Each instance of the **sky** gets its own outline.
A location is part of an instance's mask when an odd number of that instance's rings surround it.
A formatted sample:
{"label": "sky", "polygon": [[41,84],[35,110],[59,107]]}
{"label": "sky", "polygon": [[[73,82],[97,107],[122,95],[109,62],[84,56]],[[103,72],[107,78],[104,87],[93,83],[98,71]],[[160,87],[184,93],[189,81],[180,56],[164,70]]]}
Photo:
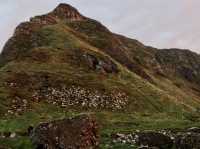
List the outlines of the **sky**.
{"label": "sky", "polygon": [[13,33],[16,26],[21,22],[26,21],[31,17],[38,15],[44,14],[52,10],[60,3],[67,3],[72,5],[78,9],[84,16],[90,17],[97,20],[101,22],[109,28],[112,32],[119,33],[124,35],[138,40],[149,46],[153,46],[157,48],[176,48],[189,49],[196,52],[200,53],[200,21],[199,17],[200,11],[200,0],[0,0],[0,52],[3,47],[6,41],[10,38]]}

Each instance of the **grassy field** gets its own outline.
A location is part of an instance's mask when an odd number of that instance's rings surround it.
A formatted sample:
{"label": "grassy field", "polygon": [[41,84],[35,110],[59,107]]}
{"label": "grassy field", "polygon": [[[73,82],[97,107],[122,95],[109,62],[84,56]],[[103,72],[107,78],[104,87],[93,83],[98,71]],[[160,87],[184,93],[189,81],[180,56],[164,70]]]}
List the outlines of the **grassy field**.
{"label": "grassy field", "polygon": [[[121,144],[113,143],[110,136],[114,133],[129,133],[133,132],[137,130],[153,130],[170,129],[174,129],[178,128],[182,129],[194,126],[200,126],[200,122],[198,119],[192,120],[188,119],[187,116],[177,117],[171,116],[164,114],[155,114],[147,113],[143,115],[136,113],[122,113],[103,111],[105,112],[98,112],[84,111],[86,112],[81,112],[81,114],[86,113],[95,115],[98,122],[101,136],[101,141],[100,148],[104,149],[108,148],[119,149],[127,149],[135,147],[127,144]],[[0,119],[0,132],[15,132],[21,134],[26,133],[28,126],[35,126],[41,122],[45,122],[57,119],[61,119],[66,118],[73,117],[80,114],[80,113],[76,111],[67,111],[63,109],[51,105],[43,104],[35,105],[37,108],[22,115],[17,117],[13,117],[11,116],[5,119]],[[0,144],[16,149],[32,149],[34,148],[31,143],[30,139],[26,136],[18,136],[18,137],[6,139],[0,139]]]}

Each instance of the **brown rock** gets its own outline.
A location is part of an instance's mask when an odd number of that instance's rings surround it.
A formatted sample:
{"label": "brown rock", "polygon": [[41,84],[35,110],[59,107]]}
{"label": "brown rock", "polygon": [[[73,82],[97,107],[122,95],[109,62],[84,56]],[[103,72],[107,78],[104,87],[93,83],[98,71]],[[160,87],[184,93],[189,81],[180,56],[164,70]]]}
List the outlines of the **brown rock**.
{"label": "brown rock", "polygon": [[69,21],[80,21],[85,19],[85,17],[80,14],[76,8],[72,7],[73,6],[66,4],[62,3],[60,4],[56,7],[52,13],[54,15],[58,17],[63,19],[67,19]]}
{"label": "brown rock", "polygon": [[97,129],[98,129],[96,121],[90,116],[86,115],[82,115],[71,119],[67,119],[55,121],[47,123],[43,123],[36,127],[32,132],[30,136],[33,143],[36,147],[38,149],[94,149],[98,147],[99,142],[99,138]]}
{"label": "brown rock", "polygon": [[173,141],[170,139],[171,138],[160,133],[154,132],[144,132],[142,133],[137,133],[138,138],[136,142],[139,146],[144,145],[142,146],[155,147],[162,149],[171,149],[173,145]]}
{"label": "brown rock", "polygon": [[176,148],[179,149],[199,149],[200,145],[200,134],[198,133],[186,132],[188,133],[184,133],[178,136],[176,136],[175,143]]}

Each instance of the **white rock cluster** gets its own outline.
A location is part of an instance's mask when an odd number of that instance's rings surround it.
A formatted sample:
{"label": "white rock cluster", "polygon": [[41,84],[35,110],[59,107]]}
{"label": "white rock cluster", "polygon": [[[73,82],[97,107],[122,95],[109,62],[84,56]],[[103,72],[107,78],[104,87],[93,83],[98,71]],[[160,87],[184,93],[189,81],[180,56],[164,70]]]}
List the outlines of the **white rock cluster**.
{"label": "white rock cluster", "polygon": [[162,130],[158,131],[158,132],[171,138],[171,140],[173,140],[174,142],[175,138],[176,135],[178,135],[173,133],[169,130]]}
{"label": "white rock cluster", "polygon": [[13,98],[11,102],[11,106],[10,107],[5,115],[6,117],[7,115],[8,114],[13,115],[17,115],[16,116],[22,113],[28,109],[29,109],[30,106],[27,100],[26,99],[22,99],[18,97],[14,97],[16,98]]}
{"label": "white rock cluster", "polygon": [[138,140],[138,135],[134,134],[135,133],[130,134],[126,134],[119,133],[115,134],[115,135],[113,139],[113,143],[116,143],[129,144],[135,145]]}
{"label": "white rock cluster", "polygon": [[46,99],[47,102],[52,104],[59,105],[63,107],[78,106],[78,107],[89,108],[99,109],[103,108],[107,109],[118,110],[122,109],[127,105],[128,101],[128,97],[125,93],[117,91],[113,91],[110,93],[102,93],[96,90],[90,90],[82,87],[72,86],[68,88],[66,87],[60,88],[62,89],[49,87],[45,91],[41,91],[35,92],[32,97],[36,100],[42,99]]}
{"label": "white rock cluster", "polygon": [[0,139],[3,138],[14,138],[18,135],[14,132],[10,133],[12,132],[0,132]]}

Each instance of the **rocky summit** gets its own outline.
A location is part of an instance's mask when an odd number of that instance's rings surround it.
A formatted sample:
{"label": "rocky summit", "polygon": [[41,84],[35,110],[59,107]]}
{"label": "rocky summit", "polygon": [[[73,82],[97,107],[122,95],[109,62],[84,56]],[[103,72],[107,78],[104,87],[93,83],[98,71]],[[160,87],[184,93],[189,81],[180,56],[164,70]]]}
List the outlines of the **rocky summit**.
{"label": "rocky summit", "polygon": [[[98,21],[94,20],[82,15],[77,9],[67,4],[60,4],[55,9],[48,13],[40,16],[32,17],[29,21],[21,23],[16,29],[13,35],[6,43],[0,56],[0,134],[8,134],[8,138],[4,135],[0,136],[0,144],[9,148],[34,148],[26,130],[31,126],[33,127],[38,126],[40,122],[55,121],[58,119],[69,118],[81,113],[91,113],[96,116],[97,122],[100,126],[100,132],[101,140],[98,148],[137,148],[140,144],[113,142],[111,134],[123,132],[131,132],[139,130],[186,129],[193,126],[199,127],[200,121],[200,84],[200,55],[185,49],[158,49],[153,47],[147,46],[136,40],[114,33]],[[156,140],[161,137],[165,141],[169,142],[169,148],[175,147],[169,138],[162,135],[152,134],[148,140]],[[183,138],[198,138],[197,134],[193,135],[187,135],[179,138],[188,144]],[[60,136],[69,136],[59,130]],[[79,133],[73,133],[74,137],[78,138]],[[193,146],[197,147],[194,141],[192,141]],[[179,140],[177,144],[182,144]]]}

